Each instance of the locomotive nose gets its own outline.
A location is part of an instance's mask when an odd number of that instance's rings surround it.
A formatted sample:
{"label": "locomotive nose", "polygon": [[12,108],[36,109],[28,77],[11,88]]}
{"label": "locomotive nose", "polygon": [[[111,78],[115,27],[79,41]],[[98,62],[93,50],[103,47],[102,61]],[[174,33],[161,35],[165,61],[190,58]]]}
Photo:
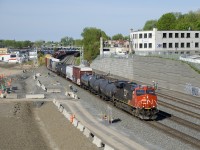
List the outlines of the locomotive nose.
{"label": "locomotive nose", "polygon": [[154,101],[149,95],[145,95],[147,96],[143,98],[142,102],[142,106],[144,109],[148,109],[155,108],[156,107],[153,101]]}

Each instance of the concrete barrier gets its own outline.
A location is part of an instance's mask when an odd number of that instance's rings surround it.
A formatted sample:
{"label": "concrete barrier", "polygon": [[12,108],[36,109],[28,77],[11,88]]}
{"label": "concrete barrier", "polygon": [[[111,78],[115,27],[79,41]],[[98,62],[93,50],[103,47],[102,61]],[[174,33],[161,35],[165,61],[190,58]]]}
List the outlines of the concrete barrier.
{"label": "concrete barrier", "polygon": [[63,114],[69,121],[70,119],[70,115],[65,109],[64,107]]}
{"label": "concrete barrier", "polygon": [[77,128],[82,132],[83,132],[85,127],[79,122]]}
{"label": "concrete barrier", "polygon": [[44,99],[45,97],[45,95],[43,94],[26,94],[26,98],[29,99]]}
{"label": "concrete barrier", "polygon": [[0,98],[5,98],[6,96],[6,94],[2,93],[0,94]]}
{"label": "concrete barrier", "polygon": [[47,87],[47,92],[50,93],[60,93],[62,91],[59,89],[48,89]]}
{"label": "concrete barrier", "polygon": [[71,97],[75,99],[79,99],[79,97],[77,96],[78,95],[73,92],[68,92],[66,91],[65,95]]}
{"label": "concrete barrier", "polygon": [[96,136],[94,136],[93,141],[92,143],[96,145],[96,146],[100,148],[101,147],[103,147],[103,144],[101,139],[100,139]]}
{"label": "concrete barrier", "polygon": [[40,82],[37,82],[37,86],[41,87],[41,86]]}
{"label": "concrete barrier", "polygon": [[55,98],[53,101],[54,105],[56,102]]}
{"label": "concrete barrier", "polygon": [[105,143],[104,150],[114,150],[114,148],[110,147],[110,146],[106,144]]}
{"label": "concrete barrier", "polygon": [[78,126],[78,122],[80,122],[75,118],[74,117],[72,125],[73,124],[76,128]]}
{"label": "concrete barrier", "polygon": [[56,105],[59,110],[60,107],[60,102],[58,101],[56,101]]}
{"label": "concrete barrier", "polygon": [[36,73],[37,78],[38,77],[42,75],[40,73]]}
{"label": "concrete barrier", "polygon": [[61,105],[60,104],[59,110],[62,114],[64,107]]}
{"label": "concrete barrier", "polygon": [[46,88],[42,83],[41,88],[46,91]]}
{"label": "concrete barrier", "polygon": [[17,99],[19,97],[17,96],[19,95],[15,94],[11,93],[13,94],[8,94],[7,93],[6,98],[11,99]]}
{"label": "concrete barrier", "polygon": [[91,131],[87,128],[85,128],[83,132],[83,133],[88,139],[90,137],[91,133]]}

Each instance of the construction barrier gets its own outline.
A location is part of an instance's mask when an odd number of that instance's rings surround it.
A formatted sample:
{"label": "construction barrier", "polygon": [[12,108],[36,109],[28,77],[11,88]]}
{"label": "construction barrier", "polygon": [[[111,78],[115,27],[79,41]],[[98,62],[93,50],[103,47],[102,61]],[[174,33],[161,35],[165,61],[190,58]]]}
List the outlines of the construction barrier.
{"label": "construction barrier", "polygon": [[61,105],[60,104],[59,110],[62,114],[64,107]]}
{"label": "construction barrier", "polygon": [[41,86],[40,82],[37,82],[37,86],[41,87]]}
{"label": "construction barrier", "polygon": [[46,91],[46,88],[42,83],[41,88]]}
{"label": "construction barrier", "polygon": [[87,128],[85,128],[83,132],[83,133],[88,139],[91,135],[91,133],[89,129]]}
{"label": "construction barrier", "polygon": [[82,132],[83,132],[85,128],[79,121],[78,124],[77,128]]}
{"label": "construction barrier", "polygon": [[47,92],[50,93],[60,93],[62,91],[59,89],[51,89],[47,88]]}
{"label": "construction barrier", "polygon": [[63,113],[63,115],[69,120],[70,120],[70,116],[71,116],[64,108]]}
{"label": "construction barrier", "polygon": [[102,143],[101,139],[100,139],[96,136],[94,136],[93,141],[92,143],[96,145],[96,146],[100,148],[101,147],[103,147],[103,143]]}
{"label": "construction barrier", "polygon": [[79,97],[77,96],[78,95],[73,92],[70,92],[66,91],[65,95],[71,97],[75,99],[79,99]]}
{"label": "construction barrier", "polygon": [[58,100],[56,103],[57,108],[59,109],[60,105],[60,102]]}
{"label": "construction barrier", "polygon": [[105,143],[104,150],[114,150],[114,148],[110,147],[110,146],[106,144]]}
{"label": "construction barrier", "polygon": [[72,124],[76,127],[78,126],[79,121],[75,118],[73,118],[73,120]]}
{"label": "construction barrier", "polygon": [[45,95],[43,94],[27,94],[26,97],[28,99],[44,99],[45,97]]}

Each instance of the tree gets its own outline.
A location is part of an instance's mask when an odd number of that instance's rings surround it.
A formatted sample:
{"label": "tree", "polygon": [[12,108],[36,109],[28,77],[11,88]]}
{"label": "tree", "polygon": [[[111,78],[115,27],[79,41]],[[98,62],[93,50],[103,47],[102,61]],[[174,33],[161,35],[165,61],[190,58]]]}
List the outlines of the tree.
{"label": "tree", "polygon": [[35,41],[33,45],[34,47],[38,48],[42,47],[42,45],[46,42],[42,40],[38,40],[40,41]]}
{"label": "tree", "polygon": [[122,34],[117,34],[113,36],[112,35],[112,40],[123,40],[124,38]]}
{"label": "tree", "polygon": [[62,46],[69,46],[74,45],[74,39],[71,37],[66,36],[66,37],[61,38],[60,44],[61,42]]}
{"label": "tree", "polygon": [[159,20],[158,19],[157,26],[158,30],[174,30],[176,25],[176,15],[175,17],[174,13],[167,13],[163,15],[162,15]]}
{"label": "tree", "polygon": [[103,37],[104,40],[107,40],[108,38],[108,37],[105,33],[105,32],[101,30],[94,27],[87,27],[85,28],[84,28],[82,33],[81,34],[81,35],[83,38],[82,42],[83,40],[84,54],[84,59],[85,59],[90,62],[97,57],[98,54],[99,56],[100,49],[99,51],[100,47],[100,37]]}
{"label": "tree", "polygon": [[82,47],[80,46],[83,46],[83,41],[81,39],[77,39],[75,40],[74,41],[74,45]]}
{"label": "tree", "polygon": [[32,47],[33,43],[31,41],[27,40],[25,41],[23,41],[22,45],[24,48],[27,47],[25,48],[30,47],[28,48]]}
{"label": "tree", "polygon": [[151,30],[156,27],[157,21],[158,20],[148,20],[147,22],[146,20],[145,26],[144,24],[143,30]]}

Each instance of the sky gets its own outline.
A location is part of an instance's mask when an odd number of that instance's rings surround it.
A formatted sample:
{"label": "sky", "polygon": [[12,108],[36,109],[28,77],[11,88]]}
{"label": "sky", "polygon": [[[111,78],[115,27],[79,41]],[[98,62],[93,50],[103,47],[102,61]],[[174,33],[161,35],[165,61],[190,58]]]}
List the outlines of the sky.
{"label": "sky", "polygon": [[146,21],[153,19],[158,20],[163,14],[171,12],[180,12],[184,14],[190,11],[196,11],[200,9],[200,0],[0,0],[0,39],[22,41],[26,40],[35,41],[41,40],[50,41],[55,41],[59,42],[65,36],[71,37],[74,39],[82,39],[81,33],[82,33],[84,28],[89,27],[94,27],[102,30],[110,37],[117,34],[121,34],[125,36],[129,35],[131,29],[137,30],[142,29]]}

